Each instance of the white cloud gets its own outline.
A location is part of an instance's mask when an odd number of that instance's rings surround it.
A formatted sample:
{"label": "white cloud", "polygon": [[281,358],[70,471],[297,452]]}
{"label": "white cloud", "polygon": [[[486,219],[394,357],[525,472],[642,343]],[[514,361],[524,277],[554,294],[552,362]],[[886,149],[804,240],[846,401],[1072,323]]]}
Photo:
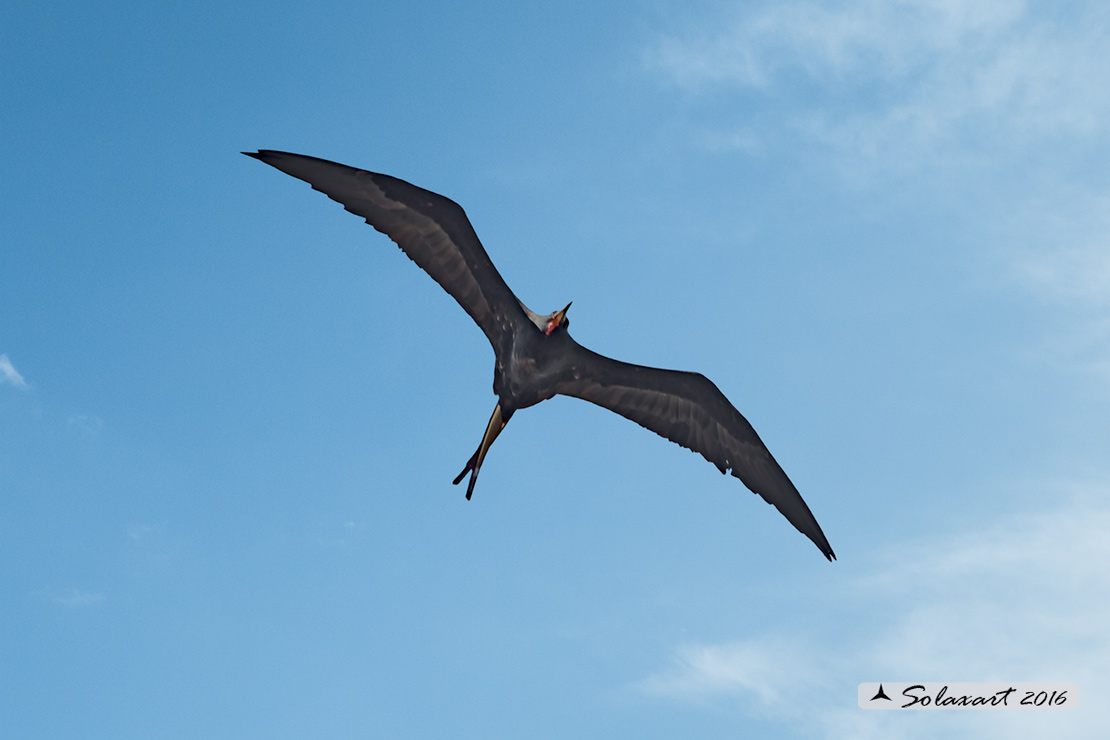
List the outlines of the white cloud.
{"label": "white cloud", "polygon": [[1015,286],[1052,314],[1051,329],[1029,347],[1027,360],[1036,364],[1046,364],[1071,377],[1087,378],[1094,393],[1105,397],[1110,379],[1110,194],[1079,188],[1056,187],[1054,192],[1027,199],[1021,206],[996,214],[990,227],[985,230],[984,242],[996,245],[995,257]]}
{"label": "white cloud", "polygon": [[0,384],[7,383],[12,385],[17,388],[26,389],[28,385],[20,373],[13,366],[7,354],[0,354]]}
{"label": "white cloud", "polygon": [[103,603],[105,599],[104,595],[99,593],[92,593],[73,588],[67,592],[55,595],[52,600],[56,603],[67,608],[79,608],[97,605]]}
{"label": "white cloud", "polygon": [[324,530],[323,534],[317,536],[316,540],[319,545],[326,547],[344,548],[359,540],[365,528],[363,523],[352,520],[347,520],[338,524],[330,522],[322,526]]}
{"label": "white cloud", "polygon": [[134,542],[139,543],[161,535],[162,533],[162,527],[158,524],[151,524],[140,523],[129,526],[127,530],[128,537]]}
{"label": "white cloud", "polygon": [[801,683],[818,674],[810,664],[813,654],[781,639],[775,637],[760,642],[740,641],[719,645],[684,645],[678,648],[671,669],[645,678],[637,687],[646,694],[690,700],[751,694],[763,705],[774,705],[788,701],[789,696],[802,688]]}
{"label": "white cloud", "polygon": [[1036,140],[1104,134],[1110,115],[1110,56],[1105,54],[1110,35],[1101,3],[1069,3],[1065,9],[1000,0],[969,3],[952,0],[856,0],[844,3],[797,2],[765,4],[662,36],[646,51],[647,66],[675,86],[696,96],[767,95],[781,113],[765,127],[792,130],[796,135],[852,154],[901,163],[930,161],[939,151],[955,156],[1000,146],[1019,147]]}
{"label": "white cloud", "polygon": [[701,150],[761,155],[776,148],[803,152],[849,181],[942,211],[935,220],[971,249],[981,248],[997,261],[976,276],[965,261],[953,266],[963,278],[1021,290],[1021,300],[1043,301],[1044,335],[1027,337],[1028,357],[1070,377],[1089,381],[1095,395],[1110,381],[1110,198],[1102,163],[1110,154],[1110,16],[1110,5],[1086,0],[1049,4],[1007,0],[849,0],[839,3],[810,0],[735,5],[688,23],[677,21],[646,50],[647,67],[682,92],[696,122],[687,139]]}
{"label": "white cloud", "polygon": [[[1110,689],[1104,666],[1110,665],[1110,588],[1109,485],[1075,492],[1068,503],[1010,518],[986,530],[965,533],[898,552],[889,565],[838,585],[858,613],[856,628],[846,635],[778,635],[714,645],[687,644],[678,648],[672,665],[636,685],[643,693],[685,702],[735,702],[747,711],[767,714],[823,737],[935,737],[941,728],[948,737],[1103,737],[1110,715],[1100,700]],[[855,685],[866,680],[984,681],[1055,681],[1079,684],[1079,709],[1050,715],[935,716],[926,720],[907,720],[879,712],[864,712],[855,706]]]}
{"label": "white cloud", "polygon": [[723,85],[766,87],[792,69],[800,69],[813,78],[832,83],[848,84],[853,79],[898,79],[921,67],[935,53],[990,39],[1021,16],[1023,3],[1008,0],[975,3],[906,0],[892,2],[859,1],[842,3],[797,2],[766,3],[761,7],[741,9],[738,16],[715,20],[705,28],[689,30],[684,36],[664,36],[649,57],[649,62],[669,75],[676,84],[689,88]]}
{"label": "white cloud", "polygon": [[69,416],[67,419],[68,424],[81,430],[91,436],[95,436],[101,432],[104,426],[103,420],[94,415],[77,414]]}
{"label": "white cloud", "polygon": [[1008,216],[1004,226],[1006,243],[1015,245],[1014,269],[1018,280],[1038,297],[1067,305],[1110,307],[1110,193],[1101,192],[1089,193],[1068,190],[1050,199],[1042,199]]}

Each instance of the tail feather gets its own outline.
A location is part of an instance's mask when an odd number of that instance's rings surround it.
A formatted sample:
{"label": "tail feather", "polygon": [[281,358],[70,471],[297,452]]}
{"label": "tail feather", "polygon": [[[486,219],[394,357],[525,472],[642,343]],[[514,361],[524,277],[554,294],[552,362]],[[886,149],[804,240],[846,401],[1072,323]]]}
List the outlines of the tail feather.
{"label": "tail feather", "polygon": [[453,481],[454,486],[459,484],[469,471],[471,475],[466,495],[467,500],[471,499],[476,480],[482,464],[487,453],[496,438],[507,423],[508,419],[503,417],[500,402],[495,408],[481,442],[478,448],[459,475]]}

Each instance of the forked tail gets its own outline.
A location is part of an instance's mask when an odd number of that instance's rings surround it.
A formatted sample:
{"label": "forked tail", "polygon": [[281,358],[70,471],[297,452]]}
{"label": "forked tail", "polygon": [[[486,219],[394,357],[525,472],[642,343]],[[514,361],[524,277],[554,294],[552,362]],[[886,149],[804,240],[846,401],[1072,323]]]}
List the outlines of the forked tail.
{"label": "forked tail", "polygon": [[469,471],[471,475],[466,495],[467,501],[471,498],[477,477],[488,450],[507,423],[508,418],[503,418],[500,403],[497,403],[479,447],[458,476],[453,481],[454,486],[459,484]]}

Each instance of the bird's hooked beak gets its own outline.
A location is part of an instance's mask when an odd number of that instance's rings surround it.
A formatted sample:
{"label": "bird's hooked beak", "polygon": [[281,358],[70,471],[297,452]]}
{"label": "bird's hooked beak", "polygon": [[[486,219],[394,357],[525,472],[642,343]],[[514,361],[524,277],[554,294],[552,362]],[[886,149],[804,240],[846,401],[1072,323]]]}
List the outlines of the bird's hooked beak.
{"label": "bird's hooked beak", "polygon": [[545,330],[545,334],[549,336],[560,326],[564,324],[567,311],[572,304],[569,302],[565,308],[551,315]]}

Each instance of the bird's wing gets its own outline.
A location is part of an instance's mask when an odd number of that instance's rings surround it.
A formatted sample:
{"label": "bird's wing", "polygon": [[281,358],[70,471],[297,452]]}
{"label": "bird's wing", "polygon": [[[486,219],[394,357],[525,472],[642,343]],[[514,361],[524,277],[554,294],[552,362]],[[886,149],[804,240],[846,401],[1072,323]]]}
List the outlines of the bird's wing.
{"label": "bird's wing", "polygon": [[527,319],[519,303],[490,260],[462,208],[452,200],[393,177],[354,168],[315,157],[261,149],[258,153],[244,153],[308,183],[390,238],[462,306],[488,337],[496,352],[500,353],[512,326]]}
{"label": "bird's wing", "polygon": [[724,473],[729,470],[750,489],[772,504],[802,533],[811,539],[830,561],[836,557],[809,507],[748,422],[713,383],[701,374],[639,366],[604,357],[575,343],[556,385],[558,393],[583,399],[613,411],[682,446],[699,453]]}

